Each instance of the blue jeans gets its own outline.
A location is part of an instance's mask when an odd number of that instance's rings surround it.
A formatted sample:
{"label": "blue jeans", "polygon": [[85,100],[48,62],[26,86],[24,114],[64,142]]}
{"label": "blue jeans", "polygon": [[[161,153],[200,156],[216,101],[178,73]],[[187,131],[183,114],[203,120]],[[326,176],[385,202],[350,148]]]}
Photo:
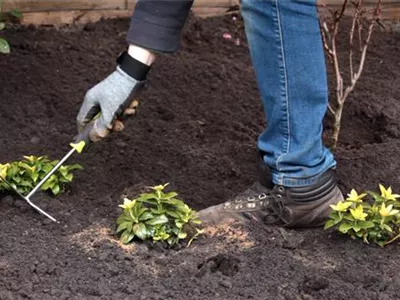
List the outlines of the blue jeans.
{"label": "blue jeans", "polygon": [[242,0],[241,5],[242,15],[245,21],[246,34],[262,100],[268,126],[260,136],[258,142],[259,149],[264,153],[264,160],[272,171],[273,183],[289,187],[311,185],[321,173],[336,165],[333,155],[323,144],[322,137],[322,122],[328,105],[328,93],[325,60],[322,44],[315,0]]}

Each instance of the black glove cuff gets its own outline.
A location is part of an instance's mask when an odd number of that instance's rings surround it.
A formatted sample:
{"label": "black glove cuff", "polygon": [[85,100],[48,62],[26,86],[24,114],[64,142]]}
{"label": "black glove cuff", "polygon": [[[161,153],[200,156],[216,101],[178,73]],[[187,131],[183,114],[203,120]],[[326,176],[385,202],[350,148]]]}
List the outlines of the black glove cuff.
{"label": "black glove cuff", "polygon": [[117,59],[117,63],[122,70],[130,76],[135,79],[139,81],[144,81],[146,78],[148,71],[150,70],[150,66],[147,65],[137,60],[129,55],[127,51],[126,51],[122,53],[121,53]]}

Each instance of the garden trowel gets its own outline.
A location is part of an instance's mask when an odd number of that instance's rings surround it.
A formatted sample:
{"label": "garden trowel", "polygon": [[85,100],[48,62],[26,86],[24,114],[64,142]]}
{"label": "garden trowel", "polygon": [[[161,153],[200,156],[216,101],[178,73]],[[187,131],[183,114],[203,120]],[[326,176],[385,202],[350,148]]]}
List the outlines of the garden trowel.
{"label": "garden trowel", "polygon": [[87,125],[81,133],[74,138],[74,142],[70,144],[72,148],[46,175],[29,193],[27,196],[23,196],[9,181],[0,174],[0,180],[10,187],[15,193],[26,201],[29,205],[42,214],[54,222],[60,223],[56,219],[33,203],[31,202],[31,198],[37,191],[63,164],[72,154],[76,152],[81,153],[85,145],[89,144],[90,140],[89,138],[89,134],[93,126],[93,122]]}
{"label": "garden trowel", "polygon": [[0,180],[2,181],[10,188],[20,197],[26,201],[29,205],[42,214],[53,221],[58,223],[58,221],[53,217],[37,206],[33,203],[32,203],[28,197],[29,195],[25,197],[9,182],[2,176],[0,174]]}

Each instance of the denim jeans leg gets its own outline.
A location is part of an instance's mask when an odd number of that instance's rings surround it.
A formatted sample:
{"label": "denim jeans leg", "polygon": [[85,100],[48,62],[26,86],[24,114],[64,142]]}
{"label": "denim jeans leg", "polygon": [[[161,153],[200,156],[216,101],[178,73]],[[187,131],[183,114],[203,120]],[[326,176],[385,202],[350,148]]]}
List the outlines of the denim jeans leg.
{"label": "denim jeans leg", "polygon": [[336,165],[333,155],[322,143],[322,121],[327,109],[328,97],[325,59],[322,44],[315,0],[242,0],[241,5],[242,15],[245,21],[246,34],[262,100],[267,123],[267,127],[260,136],[258,142],[259,149],[265,153],[264,160],[271,169],[274,184],[287,186],[305,186],[313,183],[321,173]]}

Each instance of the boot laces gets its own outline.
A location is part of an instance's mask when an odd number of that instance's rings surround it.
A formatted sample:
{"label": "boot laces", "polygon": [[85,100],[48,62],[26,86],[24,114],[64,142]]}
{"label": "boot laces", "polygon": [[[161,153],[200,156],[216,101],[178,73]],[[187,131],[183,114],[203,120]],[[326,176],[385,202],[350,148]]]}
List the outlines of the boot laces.
{"label": "boot laces", "polygon": [[285,189],[283,186],[275,186],[274,189],[268,192],[259,194],[245,198],[238,198],[232,201],[225,202],[223,208],[224,210],[236,213],[244,213],[249,212],[262,211],[266,213],[266,215],[264,218],[265,223],[272,224],[282,221],[286,222],[283,217],[285,209],[285,206],[283,200]]}

